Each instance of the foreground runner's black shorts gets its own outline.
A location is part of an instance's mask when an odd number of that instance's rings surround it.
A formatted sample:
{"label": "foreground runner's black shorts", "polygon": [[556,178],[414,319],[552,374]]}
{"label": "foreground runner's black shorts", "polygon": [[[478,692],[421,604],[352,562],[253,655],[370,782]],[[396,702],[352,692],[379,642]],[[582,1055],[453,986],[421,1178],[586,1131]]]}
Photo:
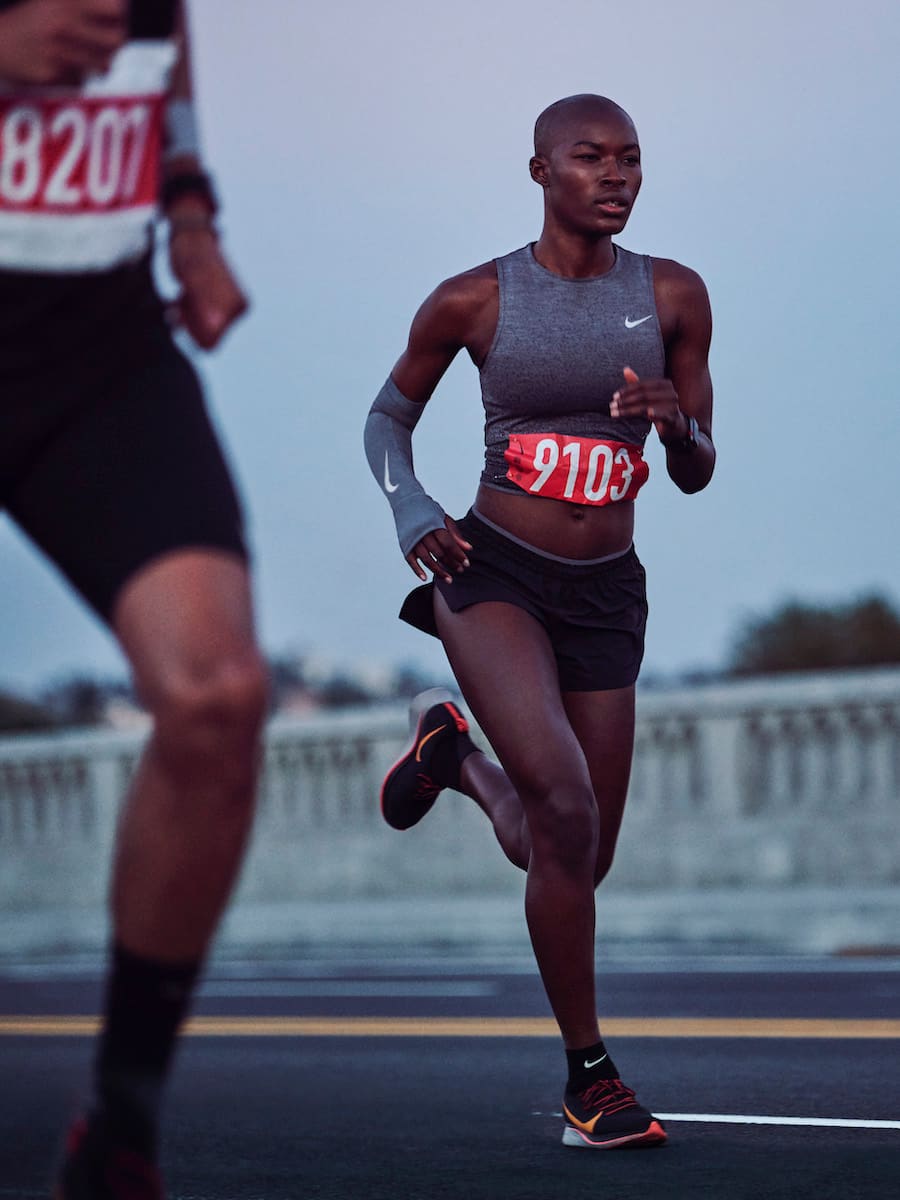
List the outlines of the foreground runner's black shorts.
{"label": "foreground runner's black shorts", "polygon": [[[44,354],[25,353],[21,341],[0,367],[0,505],[61,571],[102,618],[109,623],[118,591],[132,574],[158,556],[182,548],[216,549],[247,559],[240,503],[206,410],[196,373],[172,340],[146,263],[83,284],[84,301],[89,313],[103,312],[100,326],[88,319],[76,338],[72,337],[79,318],[69,293],[65,321],[51,311],[43,315],[35,336],[41,338]],[[26,303],[35,277],[22,277]]]}
{"label": "foreground runner's black shorts", "polygon": [[411,591],[400,611],[401,620],[438,637],[433,611],[433,590],[436,586],[453,613],[480,602],[497,601],[513,604],[534,616],[546,629],[556,658],[561,691],[597,691],[628,687],[636,681],[642,660],[647,612],[645,573],[633,547],[620,556],[594,563],[573,562],[547,555],[502,533],[470,511],[457,525],[461,533],[473,546],[468,556],[471,565],[448,585],[439,579]]}

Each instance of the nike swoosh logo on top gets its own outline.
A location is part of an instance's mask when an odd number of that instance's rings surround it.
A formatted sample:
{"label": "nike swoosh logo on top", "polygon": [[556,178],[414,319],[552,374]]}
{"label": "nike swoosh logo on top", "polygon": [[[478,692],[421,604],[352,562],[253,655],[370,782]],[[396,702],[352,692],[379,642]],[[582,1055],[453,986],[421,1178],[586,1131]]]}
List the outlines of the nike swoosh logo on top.
{"label": "nike swoosh logo on top", "polygon": [[418,744],[415,757],[415,762],[421,762],[421,753],[423,748],[430,738],[431,738],[446,728],[446,725],[441,725],[425,735]]}
{"label": "nike swoosh logo on top", "polygon": [[385,451],[384,480],[384,488],[387,493],[392,493],[396,491],[399,485],[393,484],[390,479],[389,472],[389,466],[388,451]]}
{"label": "nike swoosh logo on top", "polygon": [[598,1065],[604,1061],[608,1056],[608,1052],[596,1060],[592,1061],[584,1060],[584,1067],[589,1069]]}
{"label": "nike swoosh logo on top", "polygon": [[625,316],[625,327],[628,329],[632,329],[642,324],[651,318],[653,314],[647,314],[649,315],[636,320],[632,320]]}

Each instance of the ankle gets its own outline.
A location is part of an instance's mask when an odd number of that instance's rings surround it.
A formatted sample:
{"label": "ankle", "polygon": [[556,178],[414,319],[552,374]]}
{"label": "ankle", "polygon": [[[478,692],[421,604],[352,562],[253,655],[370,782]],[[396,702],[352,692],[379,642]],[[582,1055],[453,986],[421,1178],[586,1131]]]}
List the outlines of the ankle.
{"label": "ankle", "polygon": [[618,1071],[601,1038],[587,1047],[566,1050],[568,1069],[568,1089],[575,1092],[582,1091],[593,1083],[600,1079],[618,1078]]}

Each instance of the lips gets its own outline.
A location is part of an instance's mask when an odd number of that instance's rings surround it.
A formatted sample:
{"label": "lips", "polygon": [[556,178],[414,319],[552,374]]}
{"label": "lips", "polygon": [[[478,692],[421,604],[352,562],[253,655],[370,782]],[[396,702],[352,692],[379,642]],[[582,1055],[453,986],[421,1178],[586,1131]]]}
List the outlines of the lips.
{"label": "lips", "polygon": [[615,197],[609,197],[595,201],[596,206],[609,215],[622,215],[628,212],[629,208],[629,204],[626,199]]}

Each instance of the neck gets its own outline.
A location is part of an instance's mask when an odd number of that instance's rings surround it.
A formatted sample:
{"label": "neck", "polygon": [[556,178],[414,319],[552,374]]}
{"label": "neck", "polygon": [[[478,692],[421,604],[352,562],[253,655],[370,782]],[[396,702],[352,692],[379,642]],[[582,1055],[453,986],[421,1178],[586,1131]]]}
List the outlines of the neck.
{"label": "neck", "polygon": [[615,263],[615,252],[610,235],[603,235],[596,238],[588,238],[581,234],[573,233],[545,224],[540,237],[534,247],[534,255],[539,264],[553,273],[566,278],[587,278],[604,274],[611,270]]}

